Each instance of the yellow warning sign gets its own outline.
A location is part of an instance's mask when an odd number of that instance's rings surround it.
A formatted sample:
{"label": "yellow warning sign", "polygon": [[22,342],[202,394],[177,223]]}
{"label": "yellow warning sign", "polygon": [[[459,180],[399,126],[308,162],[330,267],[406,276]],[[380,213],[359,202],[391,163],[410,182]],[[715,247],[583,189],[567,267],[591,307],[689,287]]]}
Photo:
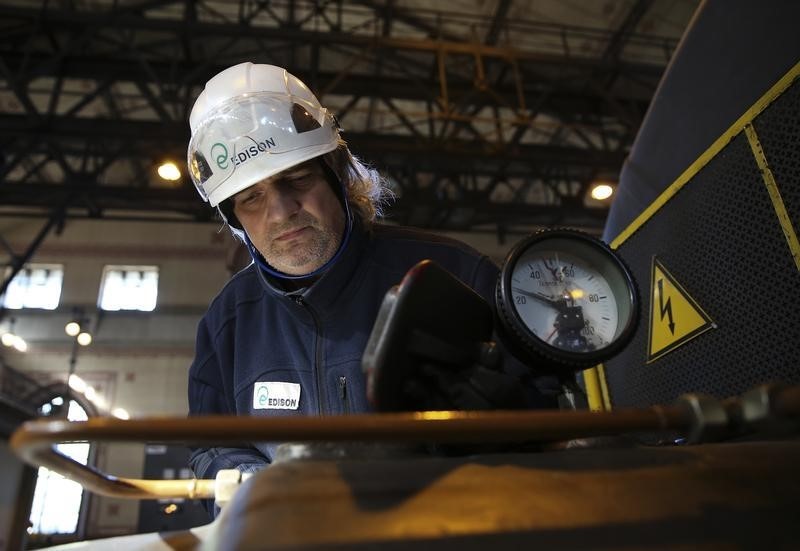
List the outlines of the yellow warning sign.
{"label": "yellow warning sign", "polygon": [[652,265],[650,320],[648,354],[648,363],[659,358],[690,340],[715,326],[712,320],[666,269],[654,255]]}

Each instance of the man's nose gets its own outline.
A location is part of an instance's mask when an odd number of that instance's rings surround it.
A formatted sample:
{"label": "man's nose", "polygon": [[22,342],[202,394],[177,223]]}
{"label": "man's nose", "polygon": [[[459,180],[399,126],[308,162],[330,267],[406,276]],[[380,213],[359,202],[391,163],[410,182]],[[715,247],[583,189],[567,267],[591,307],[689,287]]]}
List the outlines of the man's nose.
{"label": "man's nose", "polygon": [[278,188],[270,190],[268,201],[267,214],[268,221],[275,222],[279,222],[289,218],[300,210],[300,203],[292,193]]}

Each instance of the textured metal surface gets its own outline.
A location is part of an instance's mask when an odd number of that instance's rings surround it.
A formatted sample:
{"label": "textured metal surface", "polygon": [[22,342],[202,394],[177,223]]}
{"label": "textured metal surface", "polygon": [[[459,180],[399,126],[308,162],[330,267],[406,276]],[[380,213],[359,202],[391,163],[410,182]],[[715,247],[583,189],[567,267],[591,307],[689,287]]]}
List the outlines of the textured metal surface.
{"label": "textured metal surface", "polygon": [[204,544],[238,550],[295,549],[578,549],[665,549],[792,548],[800,514],[800,479],[795,468],[800,462],[800,443],[788,441],[654,449],[650,448],[484,455],[470,457],[327,462],[322,460],[275,465],[248,481],[220,517],[217,528]]}
{"label": "textured metal surface", "polygon": [[[800,277],[746,137],[741,132],[617,250],[629,264],[641,286],[644,314],[651,307],[650,270],[654,254],[719,326],[647,365],[648,318],[644,319],[630,346],[605,366],[612,400],[615,406],[636,406],[670,402],[684,392],[703,392],[720,397],[731,396],[766,381],[800,382],[800,294]],[[754,123],[793,222],[797,228],[800,205],[800,172],[798,168],[799,86],[796,82],[764,111]]]}

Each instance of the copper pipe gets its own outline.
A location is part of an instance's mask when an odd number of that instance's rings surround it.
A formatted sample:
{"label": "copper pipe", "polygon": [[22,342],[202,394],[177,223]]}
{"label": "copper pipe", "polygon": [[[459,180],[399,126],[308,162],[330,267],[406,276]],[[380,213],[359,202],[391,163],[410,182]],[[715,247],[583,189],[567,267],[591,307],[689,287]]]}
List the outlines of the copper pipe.
{"label": "copper pipe", "polygon": [[452,411],[372,414],[324,417],[267,418],[232,416],[211,416],[187,418],[154,418],[131,420],[108,418],[94,418],[81,422],[36,420],[24,423],[11,437],[11,447],[22,460],[34,466],[44,466],[77,482],[90,491],[106,496],[132,498],[205,498],[214,496],[214,480],[193,480],[165,481],[119,478],[80,464],[55,450],[53,444],[71,442],[164,442],[188,444],[237,444],[256,441],[300,442],[325,441],[436,442],[465,443],[549,441],[641,431],[686,430],[691,426],[692,414],[685,408],[656,406],[648,409],[595,413],[580,411],[496,411],[478,412]]}

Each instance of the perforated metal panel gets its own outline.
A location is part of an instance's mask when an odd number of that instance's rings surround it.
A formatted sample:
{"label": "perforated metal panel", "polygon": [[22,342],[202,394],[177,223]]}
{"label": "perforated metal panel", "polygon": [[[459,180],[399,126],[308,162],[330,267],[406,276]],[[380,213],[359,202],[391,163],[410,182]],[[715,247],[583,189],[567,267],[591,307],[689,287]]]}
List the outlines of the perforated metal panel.
{"label": "perforated metal panel", "polygon": [[[747,137],[742,131],[643,225],[617,249],[630,266],[639,283],[643,303],[642,322],[632,342],[623,353],[606,363],[606,376],[614,407],[669,403],[684,392],[702,392],[721,397],[738,394],[758,384],[770,381],[800,383],[800,272],[796,266]],[[648,364],[648,328],[652,295],[650,279],[654,254],[718,326]],[[754,125],[795,229],[800,223],[800,87],[796,81],[754,120]]]}

